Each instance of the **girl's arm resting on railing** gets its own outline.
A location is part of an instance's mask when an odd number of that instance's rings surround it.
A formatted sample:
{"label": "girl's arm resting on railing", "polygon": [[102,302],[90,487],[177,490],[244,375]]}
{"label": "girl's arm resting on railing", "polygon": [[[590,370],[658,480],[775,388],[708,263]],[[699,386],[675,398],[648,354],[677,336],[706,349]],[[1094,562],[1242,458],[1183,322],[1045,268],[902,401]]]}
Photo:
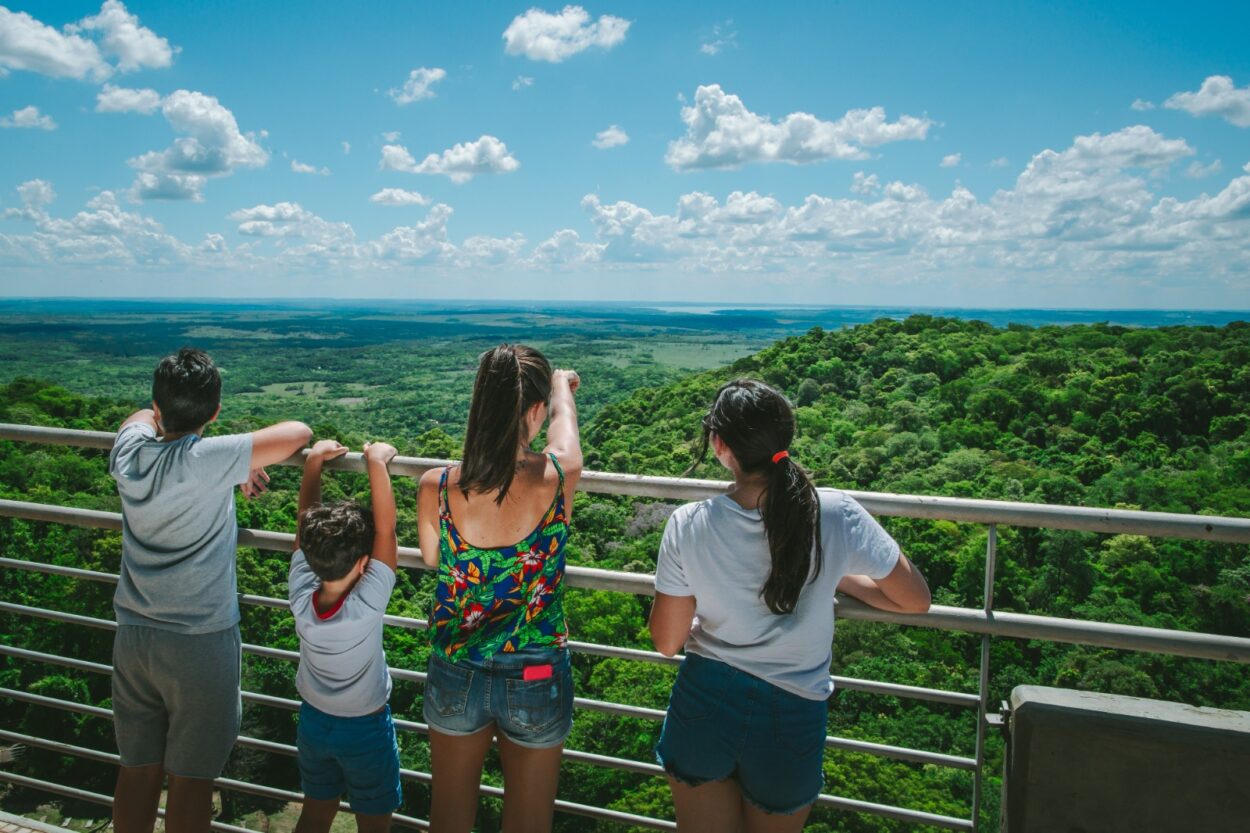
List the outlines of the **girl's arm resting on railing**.
{"label": "girl's arm resting on railing", "polygon": [[675,596],[656,591],[649,620],[649,627],[654,646],[662,654],[670,657],[682,650],[690,634],[696,610],[696,598],[692,596]]}
{"label": "girl's arm resting on railing", "polygon": [[439,531],[440,525],[439,510],[439,485],[443,469],[435,468],[427,471],[420,477],[417,504],[417,520],[419,544],[422,560],[426,566],[433,569],[439,566]]}
{"label": "girl's arm resting on railing", "polygon": [[840,579],[837,590],[878,609],[904,613],[923,613],[929,609],[931,601],[930,591],[924,578],[905,555],[900,554],[898,562],[890,574],[884,578],[876,579],[861,575],[847,575]]}

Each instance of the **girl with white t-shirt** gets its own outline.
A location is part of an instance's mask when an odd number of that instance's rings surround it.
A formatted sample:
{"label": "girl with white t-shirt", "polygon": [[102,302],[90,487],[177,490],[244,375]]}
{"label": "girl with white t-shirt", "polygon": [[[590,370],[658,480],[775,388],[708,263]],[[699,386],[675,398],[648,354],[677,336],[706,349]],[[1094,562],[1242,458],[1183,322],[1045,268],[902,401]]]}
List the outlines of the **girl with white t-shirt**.
{"label": "girl with white t-shirt", "polygon": [[833,633],[835,589],[885,610],[914,613],[927,611],[931,599],[925,581],[886,531],[851,497],[834,489],[817,489],[787,451],[796,427],[792,407],[783,395],[759,381],[741,380],[723,385],[705,418],[701,460],[709,446],[735,479],[729,493],[680,507],[668,521],[660,548],[650,626],[656,649],[669,656],[686,649],[655,754],[668,773],[680,831],[800,831],[822,786]]}

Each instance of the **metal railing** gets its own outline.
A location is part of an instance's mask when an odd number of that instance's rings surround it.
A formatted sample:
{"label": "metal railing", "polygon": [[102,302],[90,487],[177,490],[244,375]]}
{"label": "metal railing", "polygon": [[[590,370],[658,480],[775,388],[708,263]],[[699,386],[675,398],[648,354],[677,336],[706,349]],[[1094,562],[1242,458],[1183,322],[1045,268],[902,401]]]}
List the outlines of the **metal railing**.
{"label": "metal railing", "polygon": [[[977,830],[985,758],[991,638],[1016,638],[1061,642],[1250,664],[1250,639],[996,611],[993,599],[998,525],[1134,534],[1250,544],[1250,519],[849,491],[871,513],[888,516],[944,520],[987,525],[983,605],[978,609],[935,606],[924,615],[893,614],[839,595],[837,602],[839,617],[924,627],[981,636],[978,692],[971,693],[837,676],[832,677],[836,688],[924,701],[976,710],[975,755],[968,757],[832,736],[826,738],[826,748],[870,754],[901,761],[973,772],[970,819],[823,794],[816,801],[821,806],[954,830]],[[584,472],[578,488],[588,492],[677,500],[696,500],[724,492],[729,484],[720,481]],[[120,530],[121,516],[115,513],[0,499],[0,516],[100,529]],[[111,433],[0,424],[0,439],[108,450],[114,441]],[[565,577],[569,586],[653,596],[653,576],[570,566]],[[650,829],[674,829],[670,821],[561,800],[556,811]],[[98,674],[112,673],[108,665],[0,644],[0,655],[23,661],[46,663]],[[117,627],[108,620],[0,601],[0,612],[101,629]],[[572,641],[569,646],[576,653],[671,665],[681,661],[647,650]],[[662,777],[658,765],[566,748],[566,761]],[[0,569],[23,569],[89,581],[116,583],[115,574],[7,558],[0,560]],[[109,763],[117,761],[114,754],[3,730],[0,739]],[[577,697],[576,709],[655,721],[664,719],[662,710]],[[94,706],[2,688],[0,697],[105,718],[112,713]],[[272,531],[241,529],[239,546],[291,552],[294,535]],[[110,798],[0,770],[0,779],[103,804]],[[397,456],[388,467],[393,474],[416,477],[449,461]],[[221,778],[219,787],[291,801],[301,800],[299,794]],[[244,701],[255,706],[297,710],[299,702],[245,690]],[[238,745],[275,754],[294,755],[293,746],[240,736]],[[249,643],[244,654],[286,661],[297,661],[298,653]],[[327,463],[327,469],[364,472],[362,455],[350,454]],[[286,600],[242,594],[242,604],[286,609]],[[426,569],[417,549],[403,547],[399,564],[408,569]],[[426,620],[387,615],[386,626],[424,630]],[[422,685],[424,673],[391,667],[394,680]],[[424,724],[396,718],[398,731],[420,734],[429,732]],[[429,782],[430,774],[405,769],[400,776],[406,781]],[[427,826],[421,819],[397,815],[396,824],[419,828]],[[304,455],[296,454],[282,465],[301,466]],[[501,796],[500,788],[483,785],[483,795]],[[241,829],[218,823],[218,830]]]}

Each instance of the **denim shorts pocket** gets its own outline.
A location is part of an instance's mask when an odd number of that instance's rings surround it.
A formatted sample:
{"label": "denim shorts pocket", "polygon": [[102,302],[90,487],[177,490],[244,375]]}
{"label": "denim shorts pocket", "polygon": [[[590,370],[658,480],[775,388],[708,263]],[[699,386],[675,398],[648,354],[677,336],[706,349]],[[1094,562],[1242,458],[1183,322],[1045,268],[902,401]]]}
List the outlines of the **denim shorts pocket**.
{"label": "denim shorts pocket", "polygon": [[508,717],[513,726],[528,732],[538,733],[552,726],[564,715],[564,688],[567,684],[567,674],[557,673],[550,678],[540,680],[506,679],[506,692]]}
{"label": "denim shorts pocket", "polygon": [[455,717],[465,713],[474,672],[457,666],[432,656],[428,668],[425,689],[425,695],[428,705],[432,705],[434,713],[442,717]]}

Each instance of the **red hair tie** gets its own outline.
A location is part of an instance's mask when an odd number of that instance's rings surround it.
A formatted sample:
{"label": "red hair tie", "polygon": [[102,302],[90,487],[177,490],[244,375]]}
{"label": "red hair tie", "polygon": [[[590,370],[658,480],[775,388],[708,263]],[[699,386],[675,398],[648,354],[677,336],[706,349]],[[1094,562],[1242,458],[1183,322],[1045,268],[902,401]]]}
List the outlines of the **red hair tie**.
{"label": "red hair tie", "polygon": [[781,450],[773,455],[771,459],[773,464],[779,463],[783,459],[788,458],[790,455],[788,450]]}

